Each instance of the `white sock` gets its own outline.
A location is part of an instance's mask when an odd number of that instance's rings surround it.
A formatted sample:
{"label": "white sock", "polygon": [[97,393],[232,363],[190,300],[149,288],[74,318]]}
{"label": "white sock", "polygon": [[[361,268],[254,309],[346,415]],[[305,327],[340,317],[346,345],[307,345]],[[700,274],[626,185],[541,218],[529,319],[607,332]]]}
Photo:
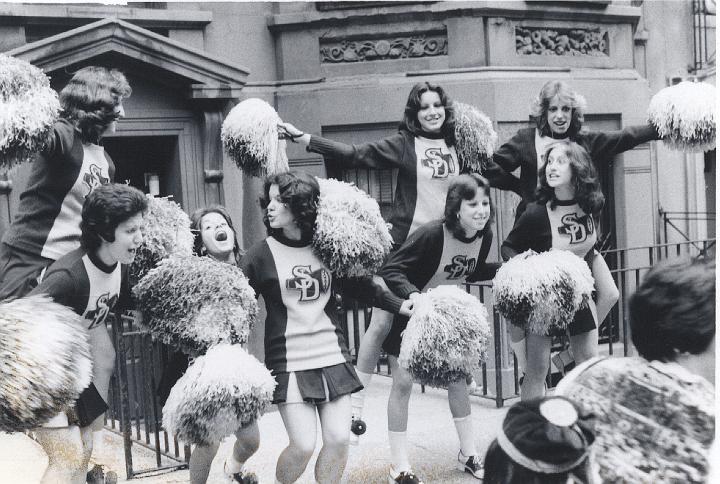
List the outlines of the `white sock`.
{"label": "white sock", "polygon": [[225,462],[225,469],[228,474],[235,474],[243,471],[244,462],[240,462],[235,459],[234,455],[230,455]]}
{"label": "white sock", "polygon": [[526,338],[524,338],[519,341],[515,342],[511,341],[510,344],[513,351],[517,360],[518,366],[518,375],[521,376],[525,373],[527,365],[526,346]]}
{"label": "white sock", "polygon": [[469,415],[463,418],[453,418],[456,428],[460,443],[460,448],[463,455],[469,457],[473,455],[477,455],[477,451],[475,446],[472,415]]}
{"label": "white sock", "polygon": [[357,418],[361,418],[364,405],[365,395],[365,391],[368,387],[372,378],[373,373],[367,373],[357,370],[355,371],[358,377],[362,384],[365,388],[358,392],[351,394],[352,415]]}
{"label": "white sock", "polygon": [[407,445],[407,432],[398,432],[388,431],[391,459],[392,470],[397,473],[410,471],[411,467],[409,461]]}

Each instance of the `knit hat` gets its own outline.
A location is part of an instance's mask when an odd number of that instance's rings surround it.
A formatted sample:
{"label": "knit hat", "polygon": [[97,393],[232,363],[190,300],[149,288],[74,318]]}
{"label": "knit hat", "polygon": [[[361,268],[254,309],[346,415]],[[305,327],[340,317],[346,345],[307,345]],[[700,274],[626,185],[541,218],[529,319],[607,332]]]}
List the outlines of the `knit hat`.
{"label": "knit hat", "polygon": [[589,454],[590,448],[595,439],[590,420],[591,416],[581,415],[578,407],[571,401],[563,397],[548,397],[519,402],[510,408],[504,420],[502,428],[497,438],[498,445],[514,462],[534,472],[545,474],[556,474],[570,471],[583,463]]}

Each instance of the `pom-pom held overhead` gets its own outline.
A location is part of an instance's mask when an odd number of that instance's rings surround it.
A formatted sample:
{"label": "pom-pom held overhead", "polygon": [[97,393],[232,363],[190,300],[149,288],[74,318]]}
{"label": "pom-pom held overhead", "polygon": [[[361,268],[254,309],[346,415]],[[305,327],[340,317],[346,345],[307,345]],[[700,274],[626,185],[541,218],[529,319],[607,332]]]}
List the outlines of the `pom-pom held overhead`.
{"label": "pom-pom held overhead", "polygon": [[72,404],[90,383],[92,374],[92,362],[86,330],[81,316],[65,306],[55,303],[47,296],[36,295],[0,304],[0,431],[18,432],[38,427]]}
{"label": "pom-pom held overhead", "polygon": [[486,308],[476,297],[455,286],[440,286],[419,295],[415,301],[415,308],[403,336],[398,363],[409,372],[415,380],[423,384],[436,387],[446,387],[449,383],[465,378],[479,368],[480,361],[485,359],[488,342],[491,336]]}
{"label": "pom-pom held overhead", "polygon": [[676,85],[664,88],[652,97],[648,110],[649,122],[654,125],[664,142],[669,148],[684,151],[707,151],[715,148],[716,138],[715,113],[715,86],[702,82],[695,82],[683,81]]}
{"label": "pom-pom held overhead", "polygon": [[473,106],[469,104],[454,102],[455,122],[455,147],[459,162],[461,171],[483,173],[497,146],[498,136],[489,117]]}
{"label": "pom-pom held overhead", "polygon": [[387,223],[383,220],[377,202],[366,193],[351,184],[333,179],[318,179],[320,190],[315,231],[312,243],[314,251],[336,277],[360,277],[375,274],[385,259],[392,245],[392,240]]}
{"label": "pom-pom held overhead", "polygon": [[198,357],[172,389],[162,412],[164,428],[185,443],[204,445],[219,443],[223,438],[232,434],[240,427],[248,425],[261,416],[270,404],[276,383],[269,370],[238,345],[220,344],[210,349],[206,355]]}
{"label": "pom-pom held overhead", "polygon": [[241,102],[232,109],[224,121],[222,126],[221,137],[226,150],[240,168],[248,175],[259,177],[285,172],[289,170],[285,141],[279,139],[278,124],[283,122],[271,105],[261,99],[250,98]]}
{"label": "pom-pom held overhead", "polygon": [[183,256],[173,255],[161,261],[156,268],[148,272],[133,289],[133,294],[143,315],[143,324],[148,327],[153,337],[190,354],[204,353],[210,346],[223,342],[243,344],[247,341],[249,333],[257,318],[258,307],[254,292],[241,270],[235,266],[217,261],[209,257]]}
{"label": "pom-pom held overhead", "polygon": [[61,108],[57,94],[50,86],[48,77],[38,68],[25,61],[0,53],[0,169],[7,170],[31,158],[33,154],[43,149],[53,125],[57,119]]}
{"label": "pom-pom held overhead", "polygon": [[595,448],[595,459],[602,482],[613,483],[701,483],[718,482],[707,480],[709,464],[708,453],[715,436],[715,393],[713,385],[704,379],[681,368],[675,363],[650,362],[638,357],[625,358],[606,358],[572,374],[569,380],[562,382],[557,390],[594,415],[596,435]]}
{"label": "pom-pom held overhead", "polygon": [[568,251],[553,250],[538,254],[528,251],[513,257],[499,269],[493,282],[495,294],[495,301],[499,312],[512,323],[536,334],[546,335],[554,329],[566,329],[578,310],[586,305],[594,288],[594,282],[589,268],[585,261]]}
{"label": "pom-pom held overhead", "polygon": [[188,256],[193,253],[194,236],[190,228],[191,222],[188,216],[177,203],[167,198],[160,198],[148,196],[148,209],[144,219],[143,242],[136,252],[136,256],[129,270],[129,278],[131,286],[135,285],[147,272],[155,267],[159,261],[173,254]]}

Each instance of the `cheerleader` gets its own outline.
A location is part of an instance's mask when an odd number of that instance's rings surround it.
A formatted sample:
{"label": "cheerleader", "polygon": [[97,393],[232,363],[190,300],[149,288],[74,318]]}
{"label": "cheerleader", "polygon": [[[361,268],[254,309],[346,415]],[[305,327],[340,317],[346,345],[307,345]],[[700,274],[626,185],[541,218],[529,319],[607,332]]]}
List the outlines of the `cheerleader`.
{"label": "cheerleader", "polygon": [[322,484],[340,482],[347,460],[350,429],[347,424],[351,416],[350,394],[363,388],[350,361],[347,346],[339,324],[333,290],[352,290],[354,296],[382,306],[391,311],[409,314],[410,301],[403,301],[366,281],[343,281],[335,278],[312,251],[311,244],[317,211],[319,188],[317,181],[311,176],[301,172],[289,172],[268,177],[265,181],[261,200],[268,237],[248,250],[240,265],[257,294],[263,296],[267,311],[265,326],[265,363],[278,381],[272,402],[277,404],[290,441],[279,457],[276,468],[276,482],[288,484],[296,481],[303,473],[313,453],[316,442],[316,420],[319,415],[323,443],[315,467],[315,480]]}
{"label": "cheerleader", "polygon": [[[539,171],[540,187],[537,192],[538,201],[529,203],[500,249],[505,260],[529,249],[539,252],[555,249],[568,250],[587,261],[597,282],[598,275],[592,260],[598,258],[593,248],[597,239],[596,222],[604,203],[595,169],[586,150],[576,143],[567,142],[554,145],[545,153],[546,162]],[[527,355],[525,375],[521,388],[521,399],[528,399],[543,396],[545,376],[548,370],[552,335],[525,332]],[[578,364],[597,355],[598,343],[597,321],[602,321],[610,307],[603,308],[598,314],[595,302],[590,300],[587,308],[579,310],[568,329],[571,349]],[[524,332],[517,327],[516,332]]]}
{"label": "cheerleader", "polygon": [[[400,246],[412,232],[428,222],[441,218],[445,198],[449,185],[459,174],[459,165],[455,147],[455,125],[453,103],[442,87],[428,82],[414,84],[410,92],[405,106],[403,119],[396,134],[377,141],[353,145],[349,145],[301,132],[288,122],[280,125],[289,138],[307,147],[308,151],[318,153],[324,156],[329,167],[331,161],[337,162],[342,168],[398,169],[392,213],[388,221],[392,226],[391,233],[396,248]],[[379,358],[382,343],[390,330],[393,315],[375,308],[371,322],[361,342],[357,362],[357,373],[363,385],[368,387]],[[360,419],[364,402],[364,391],[353,395],[353,419]],[[505,175],[508,189],[517,180],[511,175]],[[502,185],[503,173],[497,173],[498,184]]]}
{"label": "cheerleader", "polygon": [[[226,209],[218,204],[196,210],[191,216],[191,228],[195,235],[194,249],[196,254],[206,256],[222,262],[234,265],[239,265],[242,255],[231,219]],[[244,470],[244,463],[259,449],[260,437],[258,425],[255,421],[250,424],[237,430],[232,455],[227,458],[223,468],[228,482],[235,482],[248,484],[257,482],[256,476]],[[197,445],[192,451],[189,464],[190,480],[192,484],[204,484],[207,480],[212,462],[218,450],[219,445],[211,445],[207,446]],[[185,370],[187,367],[187,360],[185,360]]]}
{"label": "cheerleader", "polygon": [[108,393],[115,362],[115,351],[104,321],[121,298],[124,306],[129,302],[126,265],[131,264],[143,239],[141,230],[148,199],[138,190],[123,184],[108,184],[93,191],[85,200],[82,211],[81,233],[82,247],[65,255],[48,268],[42,281],[30,294],[48,294],[55,302],[68,306],[83,316],[86,324],[93,364],[92,383],[81,394],[73,408],[54,417],[42,427],[34,431],[35,437],[48,455],[48,465],[41,483],[85,483],[87,477],[98,474],[102,477],[102,468],[86,474],[93,448],[93,433],[102,430],[104,413],[107,408]]}
{"label": "cheerleader", "polygon": [[123,99],[130,96],[131,89],[124,75],[118,71],[94,66],[90,66],[79,70],[60,93],[61,116],[52,129],[45,148],[32,163],[27,187],[20,197],[19,214],[6,232],[0,245],[0,299],[24,296],[36,286],[41,271],[60,257],[81,247],[81,235],[79,225],[83,202],[91,190],[114,179],[115,165],[99,143],[103,135],[114,132],[118,119],[124,116]]}
{"label": "cheerleader", "polygon": [[[413,300],[420,293],[441,285],[457,285],[471,281],[492,279],[499,265],[485,262],[492,242],[493,234],[490,228],[494,212],[489,193],[490,188],[487,180],[476,174],[460,175],[452,181],[447,193],[443,219],[430,222],[415,231],[389,259],[380,272],[388,287],[399,296]],[[408,320],[399,316],[394,319],[390,333],[383,346],[388,355],[393,381],[388,404],[388,426],[392,465],[387,482],[409,484],[421,483],[421,479],[412,472],[408,456],[406,436],[409,400],[412,388],[411,375],[397,363],[403,334]],[[475,445],[468,389],[465,379],[448,383],[448,401],[458,434],[460,445],[457,467],[478,479],[482,479],[482,466]]]}
{"label": "cheerleader", "polygon": [[[582,128],[585,107],[585,99],[562,81],[554,80],[546,83],[533,103],[531,115],[536,126],[522,129],[494,153],[493,162],[484,173],[493,187],[513,190],[522,197],[516,211],[516,220],[520,217],[527,204],[535,200],[535,192],[539,184],[539,171],[545,162],[544,154],[552,145],[569,140],[578,144],[586,150],[595,166],[611,162],[614,156],[645,142],[660,139],[658,131],[651,125],[630,126],[618,131],[589,131]],[[619,298],[619,293],[604,259],[596,256],[593,260],[593,272],[596,276],[597,305],[600,313],[607,314]],[[512,332],[512,346],[518,360],[520,372],[525,370],[525,342],[517,332]],[[520,178],[508,183],[507,175],[520,168]]]}

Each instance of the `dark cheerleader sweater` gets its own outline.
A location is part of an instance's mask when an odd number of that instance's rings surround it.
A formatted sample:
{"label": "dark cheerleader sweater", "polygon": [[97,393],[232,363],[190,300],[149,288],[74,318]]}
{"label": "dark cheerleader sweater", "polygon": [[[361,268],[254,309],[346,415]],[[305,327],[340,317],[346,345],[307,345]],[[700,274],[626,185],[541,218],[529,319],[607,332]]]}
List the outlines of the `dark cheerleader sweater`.
{"label": "dark cheerleader sweater", "polygon": [[392,225],[391,232],[394,243],[399,245],[404,242],[408,235],[425,223],[442,217],[448,187],[454,177],[459,174],[459,166],[454,146],[449,148],[443,138],[417,137],[403,129],[396,134],[378,141],[352,145],[341,143],[317,136],[311,135],[308,150],[322,155],[327,159],[335,160],[345,168],[399,169],[392,214],[389,221]]}
{"label": "dark cheerleader sweater", "polygon": [[[536,141],[536,128],[522,128],[511,139],[500,147],[493,155],[493,163],[490,163],[484,174],[492,186],[501,189],[516,191],[521,196],[522,200],[518,207],[517,216],[521,214],[527,204],[535,200],[535,190],[537,186],[537,176],[539,168]],[[595,165],[599,166],[610,162],[613,156],[633,148],[641,143],[661,139],[656,129],[650,125],[632,126],[616,131],[581,131],[573,141],[584,147],[588,152]],[[520,166],[520,178],[513,188],[508,181],[507,175],[517,169]],[[542,137],[543,141],[551,138]]]}
{"label": "dark cheerleader sweater", "polygon": [[263,296],[267,311],[265,326],[265,365],[275,372],[290,372],[321,368],[351,361],[341,328],[332,292],[350,291],[354,297],[396,313],[402,302],[398,297],[373,285],[369,279],[353,282],[335,279],[329,270],[313,252],[309,242],[291,240],[280,237],[269,237],[250,248],[242,259],[241,267],[256,293]]}
{"label": "dark cheerleader sweater", "polygon": [[83,249],[78,249],[62,257],[51,265],[47,270],[41,282],[30,294],[48,294],[55,302],[69,307],[86,320],[87,329],[93,329],[104,323],[108,315],[118,303],[121,298],[120,307],[125,307],[130,299],[126,275],[127,267],[117,263],[112,266],[107,266],[93,254],[86,253]]}
{"label": "dark cheerleader sweater", "polygon": [[529,249],[539,253],[553,249],[570,251],[579,257],[587,259],[593,252],[593,248],[597,239],[597,235],[593,218],[585,213],[573,199],[568,201],[555,201],[556,206],[551,209],[551,201],[544,204],[533,202],[527,205],[527,208],[518,219],[507,238],[503,243],[501,249],[502,256],[506,260]]}
{"label": "dark cheerleader sweater", "polygon": [[396,294],[403,298],[414,292],[422,292],[440,285],[458,285],[467,282],[492,279],[499,265],[485,262],[492,242],[493,234],[488,225],[474,237],[469,239],[458,239],[447,229],[441,220],[436,220],[425,225],[410,235],[403,245],[391,255],[389,259],[379,272],[390,289]]}
{"label": "dark cheerleader sweater", "polygon": [[96,187],[113,181],[115,170],[113,162],[100,145],[82,143],[79,133],[70,122],[62,119],[55,124],[46,148],[33,162],[27,187],[21,195],[17,216],[3,238],[4,243],[53,260],[80,247],[80,214],[86,196]]}

